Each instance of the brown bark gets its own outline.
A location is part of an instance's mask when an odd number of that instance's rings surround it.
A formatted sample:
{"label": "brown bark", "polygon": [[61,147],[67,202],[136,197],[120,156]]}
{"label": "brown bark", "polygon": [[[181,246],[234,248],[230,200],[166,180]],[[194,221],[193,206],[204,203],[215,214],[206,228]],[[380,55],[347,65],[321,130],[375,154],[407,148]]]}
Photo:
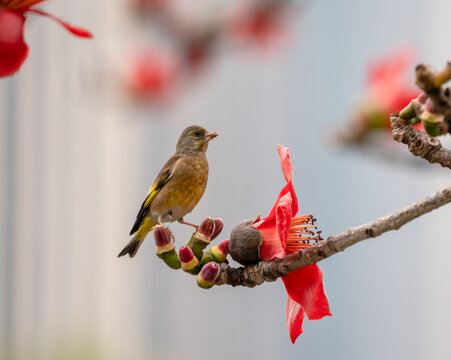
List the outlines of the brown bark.
{"label": "brown bark", "polygon": [[401,142],[408,145],[408,149],[413,155],[418,156],[432,163],[437,163],[444,167],[451,168],[451,151],[443,147],[438,139],[429,137],[428,135],[420,131],[416,130],[410,125],[409,121],[401,118],[398,113],[393,113],[391,116],[391,122],[393,137],[397,142]]}

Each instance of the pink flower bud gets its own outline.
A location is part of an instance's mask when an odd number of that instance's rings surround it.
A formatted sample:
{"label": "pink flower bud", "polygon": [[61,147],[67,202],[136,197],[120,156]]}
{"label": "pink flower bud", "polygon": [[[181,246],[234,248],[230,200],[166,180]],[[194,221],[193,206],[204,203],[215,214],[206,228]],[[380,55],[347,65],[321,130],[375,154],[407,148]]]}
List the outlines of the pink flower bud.
{"label": "pink flower bud", "polygon": [[214,284],[219,274],[220,269],[219,265],[215,262],[209,262],[203,267],[201,271],[198,275],[197,278],[197,282],[199,286],[206,289],[211,288]]}
{"label": "pink flower bud", "polygon": [[179,250],[179,258],[182,263],[188,263],[194,259],[194,255],[191,249],[187,246],[181,246]]}
{"label": "pink flower bud", "polygon": [[155,242],[157,247],[162,247],[171,243],[171,234],[169,230],[166,226],[162,225],[158,225],[154,227],[154,232]]}
{"label": "pink flower bud", "polygon": [[179,250],[179,257],[181,264],[181,268],[185,271],[194,275],[198,274],[200,270],[201,266],[199,263],[199,260],[195,257],[191,248],[187,246],[181,246]]}
{"label": "pink flower bud", "polygon": [[209,239],[214,234],[215,230],[215,220],[212,218],[210,217],[203,219],[198,229],[198,232],[208,237]]}
{"label": "pink flower bud", "polygon": [[211,240],[215,239],[221,232],[223,228],[224,225],[222,219],[220,218],[215,218],[214,220],[215,226],[213,234],[211,236]]}
{"label": "pink flower bud", "polygon": [[227,255],[228,253],[228,249],[229,241],[231,240],[226,240],[222,241],[218,246],[218,249],[223,253]]}

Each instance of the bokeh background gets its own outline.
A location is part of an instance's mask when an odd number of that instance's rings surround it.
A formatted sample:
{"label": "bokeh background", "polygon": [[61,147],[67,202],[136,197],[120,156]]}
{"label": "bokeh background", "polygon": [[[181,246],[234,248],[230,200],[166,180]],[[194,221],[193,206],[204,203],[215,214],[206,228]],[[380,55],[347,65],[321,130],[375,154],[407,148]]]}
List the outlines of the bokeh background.
{"label": "bokeh background", "polygon": [[[436,165],[412,166],[408,154],[403,161],[390,161],[357,149],[342,151],[328,141],[330,132],[342,126],[351,109],[352,100],[364,89],[367,63],[402,46],[413,46],[420,60],[440,68],[450,57],[450,2],[445,0],[311,1],[304,7],[293,6],[287,38],[272,51],[232,47],[220,52],[200,77],[185,84],[174,98],[159,107],[131,101],[120,79],[130,51],[158,37],[158,33],[144,32],[124,0],[55,0],[41,5],[44,9],[90,29],[96,37],[91,41],[76,39],[47,19],[29,16],[25,34],[32,53],[19,73],[0,82],[0,359],[108,359],[305,359],[449,359],[451,351],[450,212],[449,206],[421,218],[396,231],[362,243],[320,263],[333,316],[305,324],[303,333],[292,346],[285,324],[286,294],[281,280],[252,289],[221,286],[207,291],[198,288],[194,278],[180,271],[169,270],[155,255],[151,236],[135,259],[115,258],[125,244],[138,208],[159,169],[172,153],[179,134],[187,125],[200,124],[221,134],[209,147],[210,177],[206,193],[188,220],[198,222],[205,216],[223,217],[225,224],[222,240],[239,221],[260,213],[267,214],[284,182],[276,150],[277,143],[290,147],[296,187],[302,212],[314,214],[326,236],[374,219],[416,201],[450,183],[450,173]],[[179,1],[178,9],[195,19],[196,14],[221,11],[228,5],[222,1]],[[179,245],[187,241],[191,230],[175,223],[172,227]]]}

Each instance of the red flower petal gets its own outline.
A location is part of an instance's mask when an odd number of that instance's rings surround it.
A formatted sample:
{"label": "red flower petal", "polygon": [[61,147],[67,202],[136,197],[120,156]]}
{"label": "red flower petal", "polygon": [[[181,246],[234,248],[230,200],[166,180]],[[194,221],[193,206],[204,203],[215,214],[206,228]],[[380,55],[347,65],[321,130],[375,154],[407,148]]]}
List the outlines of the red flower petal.
{"label": "red flower petal", "polygon": [[292,206],[292,201],[291,194],[289,192],[279,199],[275,209],[276,217],[275,222],[271,221],[263,220],[254,224],[254,225],[261,233],[263,240],[260,249],[260,259],[267,261],[269,261],[277,257],[282,259],[286,254],[286,247],[289,230],[291,222],[291,218],[292,214],[291,210]]}
{"label": "red flower petal", "polygon": [[52,19],[57,22],[73,34],[79,37],[88,38],[92,38],[93,36],[90,32],[82,28],[73,26],[53,15],[38,9],[30,9],[27,11],[31,12],[44,16],[48,17]]}
{"label": "red flower petal", "polygon": [[295,190],[292,183],[292,173],[293,169],[289,153],[289,149],[278,144],[278,150],[280,158],[281,166],[284,177],[287,181],[287,185],[282,189],[268,216],[265,220],[272,221],[276,216],[276,208],[279,202],[282,197],[289,193],[291,194],[292,202],[291,208],[292,216],[296,215],[299,209],[298,202]]}
{"label": "red flower petal", "polygon": [[286,317],[287,327],[289,331],[291,341],[294,344],[297,338],[303,331],[302,327],[304,318],[305,317],[305,313],[301,306],[288,295],[286,309]]}
{"label": "red flower petal", "polygon": [[0,77],[10,76],[11,75],[18,71],[28,55],[28,47],[25,43],[23,37],[23,29],[25,18],[23,15],[14,11],[4,9],[0,9]]}
{"label": "red flower petal", "polygon": [[332,315],[330,311],[328,300],[324,292],[322,277],[322,272],[318,265],[314,264],[314,265],[305,266],[294,271],[283,277],[282,278],[289,296],[290,297],[301,305],[310,320],[318,320],[325,316]]}
{"label": "red flower petal", "polygon": [[275,218],[276,216],[276,211],[277,205],[282,197],[289,193],[291,194],[292,201],[291,206],[292,216],[295,216],[299,210],[297,196],[293,185],[290,181],[281,191],[277,199],[272,208],[270,213],[267,218],[264,219],[267,220],[271,220]]}
{"label": "red flower petal", "polygon": [[290,227],[292,214],[291,209],[292,199],[290,193],[288,193],[282,197],[279,202],[276,209],[276,225],[279,237],[280,240],[285,249],[287,243],[288,235]]}
{"label": "red flower petal", "polygon": [[291,181],[292,181],[293,173],[293,169],[291,161],[289,152],[289,148],[284,147],[279,144],[278,143],[277,148],[280,159],[282,171],[287,183]]}
{"label": "red flower petal", "polygon": [[282,243],[279,237],[279,233],[277,229],[275,221],[266,221],[264,220],[254,224],[253,226],[257,228],[262,235],[263,241],[260,247],[260,259],[265,261],[269,261],[275,258],[282,258],[286,256],[285,247],[286,244]]}

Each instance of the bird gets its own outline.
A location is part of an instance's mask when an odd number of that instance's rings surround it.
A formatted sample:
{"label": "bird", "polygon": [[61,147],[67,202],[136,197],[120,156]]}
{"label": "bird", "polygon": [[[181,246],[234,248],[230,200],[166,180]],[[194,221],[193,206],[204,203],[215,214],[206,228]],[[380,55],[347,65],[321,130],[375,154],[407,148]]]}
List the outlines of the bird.
{"label": "bird", "polygon": [[156,225],[176,221],[180,223],[192,226],[197,229],[197,225],[189,223],[184,221],[184,216],[192,211],[204,194],[207,184],[209,169],[206,153],[210,141],[219,135],[215,132],[211,132],[198,125],[188,126],[181,134],[176,145],[176,151],[163,167],[157,176],[142,204],[130,233],[133,237],[123,250],[119,253],[118,258],[128,254],[130,258],[134,257],[147,235]]}

